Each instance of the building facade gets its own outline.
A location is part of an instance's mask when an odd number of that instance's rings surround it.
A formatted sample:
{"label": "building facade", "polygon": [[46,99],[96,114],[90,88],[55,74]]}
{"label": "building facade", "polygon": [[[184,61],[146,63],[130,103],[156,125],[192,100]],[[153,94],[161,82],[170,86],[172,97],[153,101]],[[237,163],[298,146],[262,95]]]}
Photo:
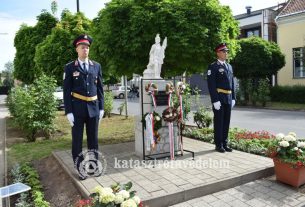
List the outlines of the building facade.
{"label": "building facade", "polygon": [[276,18],[277,30],[277,42],[283,53],[285,54],[286,64],[278,73],[278,85],[305,85],[305,0],[290,0],[281,12]]}

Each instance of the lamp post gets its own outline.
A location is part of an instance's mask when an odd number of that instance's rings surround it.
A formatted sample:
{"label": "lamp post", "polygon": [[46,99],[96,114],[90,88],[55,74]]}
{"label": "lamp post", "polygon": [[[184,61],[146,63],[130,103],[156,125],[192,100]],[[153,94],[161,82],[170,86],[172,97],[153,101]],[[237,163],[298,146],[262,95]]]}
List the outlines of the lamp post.
{"label": "lamp post", "polygon": [[79,0],[76,0],[77,4],[77,12],[79,12]]}

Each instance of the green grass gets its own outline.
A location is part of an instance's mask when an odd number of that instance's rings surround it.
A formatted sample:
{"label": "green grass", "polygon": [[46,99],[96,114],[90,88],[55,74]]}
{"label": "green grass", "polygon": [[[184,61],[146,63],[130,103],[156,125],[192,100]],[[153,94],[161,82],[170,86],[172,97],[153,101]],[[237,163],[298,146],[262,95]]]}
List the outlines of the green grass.
{"label": "green grass", "polygon": [[[54,136],[54,137],[48,140],[42,139],[35,142],[27,142],[11,144],[8,148],[8,157],[9,165],[12,165],[17,162],[21,163],[40,159],[48,156],[55,150],[71,150],[71,128],[63,112],[61,110],[57,115],[55,122],[57,131]],[[99,144],[110,144],[126,142],[134,140],[134,118],[130,117],[127,119],[122,116],[113,115],[112,117],[108,118],[104,118],[101,122],[99,130]],[[22,132],[13,124],[11,119],[8,119],[7,124],[8,131],[7,135],[7,139],[18,136],[24,136]],[[84,133],[83,146],[86,146],[86,137]],[[16,132],[19,132],[17,136]]]}

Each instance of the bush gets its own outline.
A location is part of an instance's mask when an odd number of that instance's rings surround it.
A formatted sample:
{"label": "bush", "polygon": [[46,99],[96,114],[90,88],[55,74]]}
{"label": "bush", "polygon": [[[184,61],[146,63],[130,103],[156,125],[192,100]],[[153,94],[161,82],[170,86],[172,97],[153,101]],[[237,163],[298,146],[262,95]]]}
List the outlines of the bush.
{"label": "bush", "polygon": [[194,120],[198,127],[198,128],[202,129],[200,128],[209,127],[212,123],[212,116],[211,116],[209,111],[204,107],[200,107],[198,111],[196,112],[194,112]]}
{"label": "bush", "polygon": [[111,112],[113,109],[113,97],[112,92],[104,92],[104,106],[105,116],[106,116],[110,117],[111,113]]}
{"label": "bush", "polygon": [[14,121],[26,132],[28,141],[35,141],[35,136],[37,132],[42,131],[47,138],[49,138],[51,133],[54,129],[54,121],[56,113],[56,100],[53,94],[55,90],[56,85],[54,79],[44,75],[34,81],[34,83],[28,87],[22,88],[18,87],[11,92],[8,98],[8,105],[10,113],[14,117]]}
{"label": "bush", "polygon": [[298,103],[303,104],[305,103],[305,86],[297,85],[293,85],[295,86],[276,86],[271,88],[271,94],[270,92],[271,100],[271,101],[278,102],[279,102]]}

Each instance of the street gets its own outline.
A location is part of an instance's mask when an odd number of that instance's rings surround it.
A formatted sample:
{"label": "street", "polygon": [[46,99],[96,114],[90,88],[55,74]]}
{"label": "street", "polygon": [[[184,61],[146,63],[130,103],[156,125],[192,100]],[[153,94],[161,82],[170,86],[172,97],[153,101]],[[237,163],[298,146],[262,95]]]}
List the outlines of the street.
{"label": "street", "polygon": [[[253,131],[260,131],[264,130],[274,134],[280,133],[284,133],[295,132],[299,138],[300,137],[305,138],[305,112],[297,111],[283,111],[277,110],[257,109],[236,107],[232,110],[231,123],[230,127],[236,127]],[[128,115],[140,115],[141,107],[139,103],[139,98],[131,100],[128,100]],[[124,102],[124,99],[114,99],[114,107],[112,112],[118,114],[119,112],[117,108]],[[186,123],[190,125],[195,125],[193,121],[193,113],[196,109],[195,105],[192,106],[192,111],[189,115],[189,121]],[[211,105],[208,95],[203,98],[201,98],[200,103],[202,103],[206,106],[210,107]]]}

